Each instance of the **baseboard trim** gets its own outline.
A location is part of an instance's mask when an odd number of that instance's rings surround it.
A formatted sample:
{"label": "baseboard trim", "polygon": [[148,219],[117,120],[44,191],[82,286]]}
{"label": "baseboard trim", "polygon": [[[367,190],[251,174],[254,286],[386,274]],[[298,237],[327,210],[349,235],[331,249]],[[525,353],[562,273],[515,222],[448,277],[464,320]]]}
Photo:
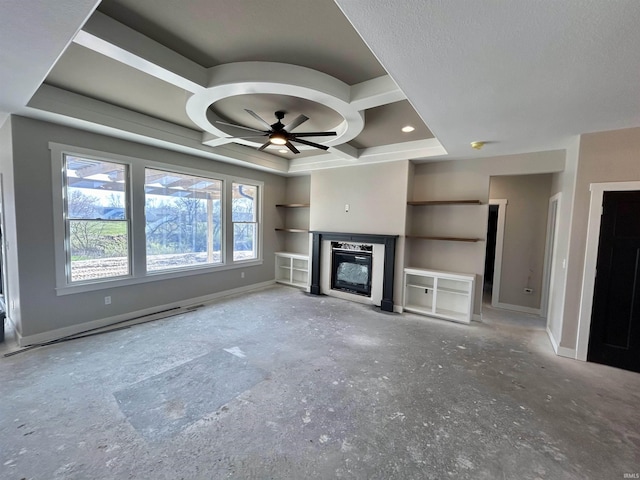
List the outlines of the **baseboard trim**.
{"label": "baseboard trim", "polygon": [[558,344],[549,327],[547,327],[546,330],[549,339],[555,354],[558,354]]}
{"label": "baseboard trim", "polygon": [[541,311],[539,307],[538,309],[522,306],[503,303],[497,302],[493,307],[509,310],[541,316]]}
{"label": "baseboard trim", "polygon": [[549,339],[553,349],[556,355],[565,357],[573,359],[577,359],[576,356],[576,350],[565,347],[560,346],[549,328],[547,326],[546,331]]}
{"label": "baseboard trim", "polygon": [[275,284],[275,280],[268,281],[223,291],[203,296],[191,298],[167,304],[152,307],[145,309],[74,325],[36,334],[23,336],[16,330],[17,343],[21,347],[48,342],[85,332],[110,326],[131,320],[128,325],[145,322],[187,312],[189,308],[195,305],[208,303],[224,297],[235,295],[265,288]]}
{"label": "baseboard trim", "polygon": [[481,314],[475,314],[475,312],[472,316],[472,320],[475,321],[482,322],[482,318]]}
{"label": "baseboard trim", "polygon": [[570,348],[559,346],[558,347],[557,355],[573,359],[577,359],[576,356],[576,350]]}

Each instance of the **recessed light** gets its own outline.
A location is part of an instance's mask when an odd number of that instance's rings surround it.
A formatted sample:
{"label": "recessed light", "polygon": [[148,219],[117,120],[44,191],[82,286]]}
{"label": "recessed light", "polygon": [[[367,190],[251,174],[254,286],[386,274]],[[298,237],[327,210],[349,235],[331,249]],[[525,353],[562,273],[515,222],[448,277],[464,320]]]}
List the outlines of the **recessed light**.
{"label": "recessed light", "polygon": [[415,127],[411,126],[412,125],[408,125],[401,128],[402,132],[407,133],[409,133],[415,130]]}

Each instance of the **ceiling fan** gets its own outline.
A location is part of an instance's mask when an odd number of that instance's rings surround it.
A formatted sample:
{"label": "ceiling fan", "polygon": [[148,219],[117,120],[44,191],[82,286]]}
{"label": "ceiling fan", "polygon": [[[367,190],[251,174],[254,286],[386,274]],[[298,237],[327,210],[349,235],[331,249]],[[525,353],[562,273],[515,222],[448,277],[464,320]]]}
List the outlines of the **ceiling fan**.
{"label": "ceiling fan", "polygon": [[252,110],[246,109],[244,110],[266,127],[266,130],[260,130],[221,121],[217,121],[217,123],[255,132],[261,134],[248,137],[233,137],[236,138],[250,138],[268,136],[268,141],[258,148],[260,152],[270,145],[285,146],[295,155],[301,152],[290,142],[294,142],[324,150],[329,150],[327,146],[305,140],[298,137],[312,137],[335,136],[337,132],[310,132],[292,133],[293,130],[309,119],[309,118],[302,114],[298,115],[290,124],[284,125],[281,121],[284,117],[286,112],[282,111],[276,111],[275,116],[278,121],[270,125]]}

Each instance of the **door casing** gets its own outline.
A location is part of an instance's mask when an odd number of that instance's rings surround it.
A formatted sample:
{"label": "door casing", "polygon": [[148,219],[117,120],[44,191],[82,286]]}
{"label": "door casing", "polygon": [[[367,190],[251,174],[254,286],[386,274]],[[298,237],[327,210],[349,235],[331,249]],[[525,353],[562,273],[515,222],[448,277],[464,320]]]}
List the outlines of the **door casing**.
{"label": "door casing", "polygon": [[625,191],[640,190],[640,181],[632,182],[618,182],[596,183],[590,184],[591,195],[587,233],[587,237],[581,294],[581,301],[579,313],[578,336],[577,341],[576,358],[583,361],[587,360],[588,349],[595,284],[597,258],[599,243],[603,197],[605,191]]}

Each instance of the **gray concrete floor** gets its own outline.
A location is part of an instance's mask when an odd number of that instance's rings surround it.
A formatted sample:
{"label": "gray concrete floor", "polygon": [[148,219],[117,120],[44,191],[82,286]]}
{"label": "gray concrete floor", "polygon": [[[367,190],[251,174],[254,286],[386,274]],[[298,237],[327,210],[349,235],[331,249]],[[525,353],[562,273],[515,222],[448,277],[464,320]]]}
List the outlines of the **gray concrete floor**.
{"label": "gray concrete floor", "polygon": [[503,323],[460,325],[410,314],[387,314],[366,306],[328,297],[313,297],[293,288],[278,286],[245,295],[224,299],[194,312],[98,336],[34,350],[0,360],[0,479],[335,479],[617,479],[640,472],[640,375],[595,364],[589,364],[554,356],[544,329]]}

